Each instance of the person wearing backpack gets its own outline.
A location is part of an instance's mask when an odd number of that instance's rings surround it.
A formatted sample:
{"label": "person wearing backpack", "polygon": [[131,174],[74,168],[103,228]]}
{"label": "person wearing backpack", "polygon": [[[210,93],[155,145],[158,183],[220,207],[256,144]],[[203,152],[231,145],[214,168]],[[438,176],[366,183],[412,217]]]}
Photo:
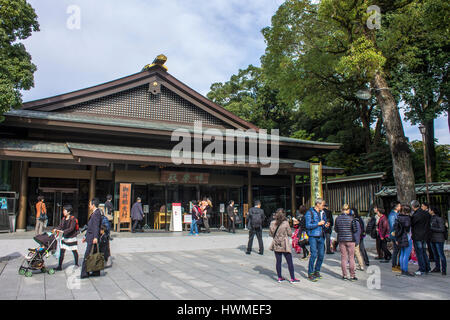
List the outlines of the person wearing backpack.
{"label": "person wearing backpack", "polygon": [[61,244],[58,267],[55,270],[61,271],[66,249],[72,251],[74,258],[74,263],[78,268],[78,260],[79,256],[78,254],[77,239],[77,235],[79,230],[78,221],[73,215],[72,217],[73,209],[72,205],[63,205],[63,217],[58,227],[51,232],[56,233],[63,232]]}
{"label": "person wearing backpack", "polygon": [[101,230],[103,230],[103,233],[101,233],[100,249],[101,250],[99,251],[104,253],[105,260],[105,264],[107,263],[108,259],[110,256],[110,241],[111,237],[110,235],[111,225],[109,220],[106,214],[102,214]]}
{"label": "person wearing backpack", "polygon": [[[356,233],[355,226],[356,224],[352,216],[350,216],[350,209],[348,204],[344,204],[342,210],[342,214],[336,218],[335,225],[335,232],[337,233],[340,251],[341,253],[341,259],[342,279],[345,280],[355,281],[358,280],[355,275],[355,238],[354,234]],[[347,277],[347,262],[349,265],[350,278]]]}
{"label": "person wearing backpack", "polygon": [[305,214],[306,228],[308,234],[311,253],[308,268],[308,280],[315,282],[319,279],[322,279],[320,271],[324,258],[325,248],[325,228],[329,227],[330,223],[328,222],[325,214],[323,211],[325,201],[321,198],[317,198],[314,203],[314,207],[310,208]]}
{"label": "person wearing backpack", "polygon": [[400,248],[400,259],[399,257],[401,271],[401,275],[411,277],[416,274],[408,272],[408,267],[409,259],[412,249],[411,221],[411,217],[410,215],[411,211],[411,207],[408,205],[402,205],[398,216],[394,224],[394,230],[393,234],[396,240],[398,248]]}
{"label": "person wearing backpack", "polygon": [[262,235],[262,226],[265,216],[264,211],[261,207],[261,201],[255,199],[254,203],[254,207],[250,208],[248,215],[248,219],[249,239],[246,254],[250,254],[252,250],[252,246],[254,237],[256,235],[258,240],[259,248],[259,254],[262,255],[264,250]]}
{"label": "person wearing backpack", "polygon": [[448,230],[445,225],[444,221],[440,215],[438,210],[436,207],[432,207],[428,210],[431,216],[430,226],[431,232],[431,246],[435,259],[435,268],[430,272],[437,273],[441,272],[441,264],[442,266],[442,275],[445,276],[446,274],[447,263],[446,258],[444,251],[444,244],[448,237]]}

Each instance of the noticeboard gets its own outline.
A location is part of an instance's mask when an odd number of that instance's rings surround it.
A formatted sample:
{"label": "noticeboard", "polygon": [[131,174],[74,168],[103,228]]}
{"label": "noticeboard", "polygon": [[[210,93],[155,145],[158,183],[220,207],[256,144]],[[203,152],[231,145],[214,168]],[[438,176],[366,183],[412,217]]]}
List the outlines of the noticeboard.
{"label": "noticeboard", "polygon": [[172,212],[170,224],[170,231],[176,231],[174,232],[182,231],[182,220],[181,215],[182,217],[181,203],[172,203]]}

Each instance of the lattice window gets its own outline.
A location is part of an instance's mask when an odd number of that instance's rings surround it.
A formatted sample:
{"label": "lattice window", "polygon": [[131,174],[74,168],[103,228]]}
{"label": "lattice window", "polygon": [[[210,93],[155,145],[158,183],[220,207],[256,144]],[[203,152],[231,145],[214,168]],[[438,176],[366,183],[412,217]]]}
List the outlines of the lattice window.
{"label": "lattice window", "polygon": [[161,120],[192,123],[195,121],[201,121],[206,124],[230,127],[219,119],[199,108],[171,91],[163,86],[161,86],[161,93],[156,95],[151,94],[148,90],[148,85],[144,85],[139,87],[131,89],[108,96],[75,105],[61,111],[64,112],[75,112],[90,113],[114,116],[120,116],[144,119]]}

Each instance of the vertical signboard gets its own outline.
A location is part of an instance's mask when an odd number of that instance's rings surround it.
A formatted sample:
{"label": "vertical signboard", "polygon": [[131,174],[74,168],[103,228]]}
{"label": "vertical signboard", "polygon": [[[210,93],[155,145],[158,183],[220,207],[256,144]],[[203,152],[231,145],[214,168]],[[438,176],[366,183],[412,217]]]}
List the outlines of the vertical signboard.
{"label": "vertical signboard", "polygon": [[311,206],[315,206],[315,200],[318,198],[323,198],[322,183],[322,164],[320,163],[311,163],[310,166],[311,194]]}
{"label": "vertical signboard", "polygon": [[172,203],[172,213],[170,223],[170,231],[182,231],[182,216],[181,203]]}
{"label": "vertical signboard", "polygon": [[125,223],[129,222],[131,223],[130,211],[131,203],[131,184],[127,184],[121,183],[120,186],[120,192],[119,213],[119,222],[121,223]]}

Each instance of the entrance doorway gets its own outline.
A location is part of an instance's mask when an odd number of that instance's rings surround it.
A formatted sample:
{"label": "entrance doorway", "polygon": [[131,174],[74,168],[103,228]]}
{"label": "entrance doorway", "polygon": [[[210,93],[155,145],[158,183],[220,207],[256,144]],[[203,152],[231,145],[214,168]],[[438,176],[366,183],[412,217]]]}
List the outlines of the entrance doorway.
{"label": "entrance doorway", "polygon": [[67,204],[71,204],[74,210],[73,215],[78,218],[78,189],[74,188],[39,188],[40,192],[44,197],[44,201],[46,205],[47,211],[48,221],[47,226],[55,227],[59,225],[61,220],[62,214],[63,206]]}

